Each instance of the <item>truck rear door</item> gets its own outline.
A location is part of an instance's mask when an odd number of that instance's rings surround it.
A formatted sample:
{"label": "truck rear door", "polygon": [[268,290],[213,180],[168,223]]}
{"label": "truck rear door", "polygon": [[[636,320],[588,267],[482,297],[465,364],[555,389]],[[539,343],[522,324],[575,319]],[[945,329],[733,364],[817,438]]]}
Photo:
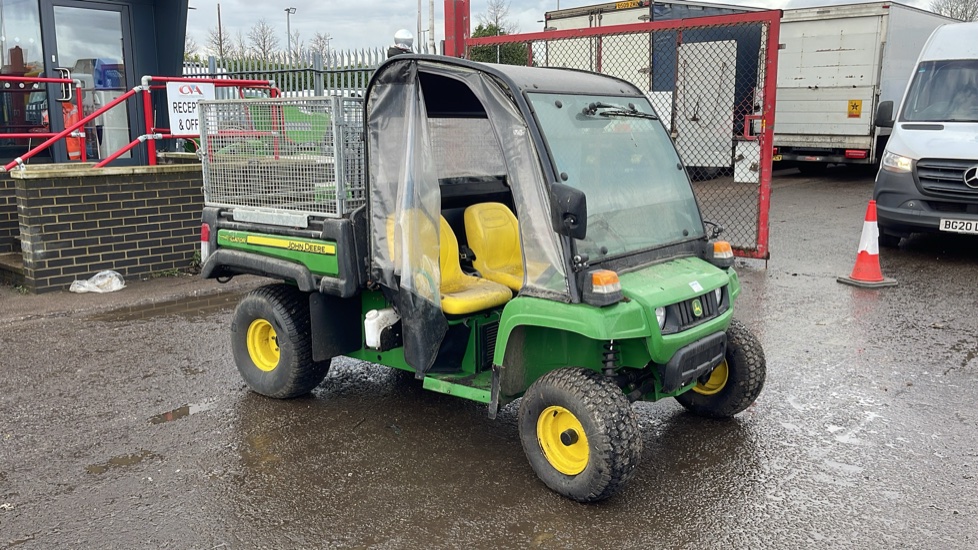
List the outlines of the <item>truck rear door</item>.
{"label": "truck rear door", "polygon": [[[818,136],[864,136],[868,141],[871,137],[875,95],[879,72],[881,16],[868,16],[784,22],[781,28],[781,42],[786,46],[779,53],[777,102],[776,113],[777,135],[784,139],[786,135],[811,136],[815,142]],[[796,145],[815,145],[810,141]]]}

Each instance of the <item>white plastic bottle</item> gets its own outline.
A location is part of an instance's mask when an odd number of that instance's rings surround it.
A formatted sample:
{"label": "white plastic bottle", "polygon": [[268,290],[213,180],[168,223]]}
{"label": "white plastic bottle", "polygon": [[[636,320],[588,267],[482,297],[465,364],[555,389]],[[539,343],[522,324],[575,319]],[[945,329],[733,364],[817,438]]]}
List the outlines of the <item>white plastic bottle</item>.
{"label": "white plastic bottle", "polygon": [[371,310],[367,312],[364,322],[365,336],[366,346],[369,348],[380,349],[380,334],[384,328],[391,326],[401,320],[392,307],[379,310]]}

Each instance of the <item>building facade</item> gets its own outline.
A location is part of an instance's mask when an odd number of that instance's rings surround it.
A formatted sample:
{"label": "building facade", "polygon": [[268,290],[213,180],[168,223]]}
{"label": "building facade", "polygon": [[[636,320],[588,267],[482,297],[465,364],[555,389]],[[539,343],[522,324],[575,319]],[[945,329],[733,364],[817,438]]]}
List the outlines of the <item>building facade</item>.
{"label": "building facade", "polygon": [[[52,133],[92,112],[138,85],[143,75],[179,75],[181,71],[189,0],[0,0],[0,114],[0,160],[6,163],[42,142]],[[84,135],[62,140],[33,162],[65,162],[79,160],[82,155],[89,160],[107,157],[144,132],[144,115],[135,102],[129,100],[128,105],[115,108],[86,125]],[[78,100],[62,101],[66,96],[61,84],[36,81],[38,77],[66,77],[81,82],[81,112],[77,109]],[[119,164],[144,163],[145,149],[138,147],[118,160]],[[153,106],[157,126],[166,127],[166,115],[163,103]]]}

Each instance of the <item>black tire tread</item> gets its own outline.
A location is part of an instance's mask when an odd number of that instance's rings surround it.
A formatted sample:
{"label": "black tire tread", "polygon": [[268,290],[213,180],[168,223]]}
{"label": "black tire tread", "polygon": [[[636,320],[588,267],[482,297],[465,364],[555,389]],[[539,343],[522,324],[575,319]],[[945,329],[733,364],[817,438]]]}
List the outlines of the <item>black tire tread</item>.
{"label": "black tire tread", "polygon": [[881,231],[879,234],[878,243],[881,248],[898,248],[902,238],[898,236],[887,234]]}
{"label": "black tire tread", "polygon": [[[599,421],[597,433],[586,433],[592,451],[588,468],[573,478],[582,478],[580,486],[568,491],[566,487],[556,485],[551,480],[571,478],[553,469],[544,457],[541,463],[533,460],[531,454],[544,455],[536,440],[535,429],[530,437],[521,437],[525,451],[542,481],[555,491],[580,502],[593,502],[603,500],[613,495],[630,480],[634,474],[642,453],[642,443],[638,423],[632,412],[630,403],[620,388],[610,379],[588,369],[565,368],[549,372],[534,383],[523,397],[524,401],[543,398],[542,389],[549,388],[576,398],[588,416]],[[535,426],[537,421],[536,414],[531,418],[525,418],[532,407],[521,406],[519,412],[519,425]],[[545,470],[541,474],[539,463]],[[540,409],[550,405],[546,403]]]}
{"label": "black tire tread", "polygon": [[719,393],[712,395],[702,395],[690,390],[676,397],[677,401],[691,413],[710,418],[729,418],[747,409],[756,399],[762,390],[766,377],[766,362],[761,345],[751,331],[739,320],[733,319],[727,330],[727,345],[726,358],[730,371],[727,385]]}
{"label": "black tire tread", "polygon": [[822,162],[814,162],[800,161],[797,165],[799,171],[802,175],[811,176],[815,176],[823,174],[827,171],[828,163]]}
{"label": "black tire tread", "polygon": [[279,346],[283,345],[282,339],[287,339],[291,344],[293,351],[291,364],[278,366],[276,370],[283,369],[287,378],[272,388],[257,386],[242,372],[245,379],[251,389],[263,395],[278,399],[288,399],[307,394],[320,384],[328,373],[331,361],[313,362],[312,355],[309,308],[307,295],[291,285],[283,284],[261,286],[249,293],[239,304],[234,317],[246,302],[256,302],[269,307],[276,313],[270,321],[279,321],[282,327],[275,327],[280,339]]}

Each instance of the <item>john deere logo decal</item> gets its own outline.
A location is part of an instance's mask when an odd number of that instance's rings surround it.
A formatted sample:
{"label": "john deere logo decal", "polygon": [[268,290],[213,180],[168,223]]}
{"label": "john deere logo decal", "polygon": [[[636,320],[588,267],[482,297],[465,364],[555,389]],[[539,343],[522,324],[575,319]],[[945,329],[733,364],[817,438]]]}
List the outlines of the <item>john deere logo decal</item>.
{"label": "john deere logo decal", "polygon": [[698,318],[702,316],[703,312],[703,308],[701,303],[699,299],[694,299],[692,302],[692,310],[694,317]]}

